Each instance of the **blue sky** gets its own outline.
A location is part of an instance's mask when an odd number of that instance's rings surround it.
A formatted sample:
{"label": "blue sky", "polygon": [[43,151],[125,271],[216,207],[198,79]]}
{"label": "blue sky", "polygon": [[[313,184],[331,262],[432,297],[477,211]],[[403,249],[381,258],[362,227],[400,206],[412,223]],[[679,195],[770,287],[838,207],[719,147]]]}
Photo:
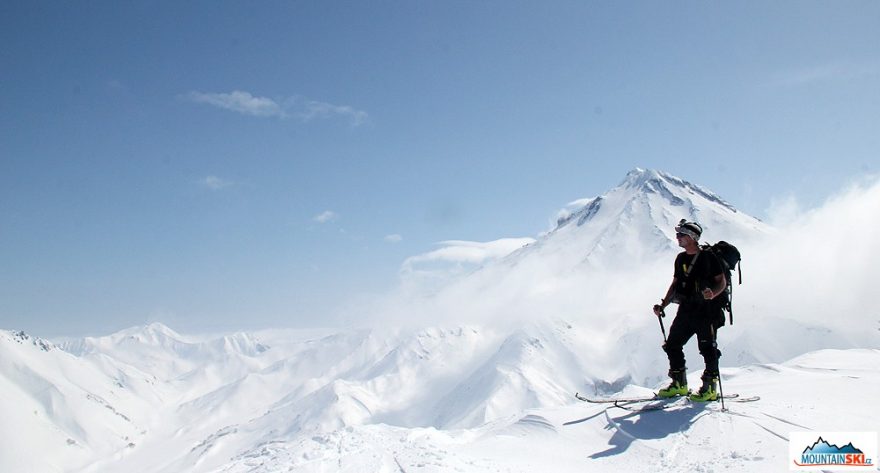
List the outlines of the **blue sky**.
{"label": "blue sky", "polygon": [[575,199],[593,196],[617,185],[634,166],[661,169],[714,190],[742,210],[764,219],[779,200],[794,199],[804,208],[815,206],[851,181],[878,172],[880,132],[880,2],[722,2],[35,2],[0,4],[0,326],[45,336],[103,333],[155,320],[179,329],[218,330],[327,324],[357,295],[385,291],[397,284],[402,262],[447,240],[489,241],[507,237],[533,237],[549,228],[558,210]]}

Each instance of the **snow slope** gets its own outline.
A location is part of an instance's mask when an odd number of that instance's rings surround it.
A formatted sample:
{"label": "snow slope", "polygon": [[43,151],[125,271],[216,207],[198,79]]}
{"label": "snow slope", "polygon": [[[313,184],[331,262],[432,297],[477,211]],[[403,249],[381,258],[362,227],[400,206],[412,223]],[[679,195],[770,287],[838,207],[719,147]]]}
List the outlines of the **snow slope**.
{"label": "snow slope", "polygon": [[[310,436],[281,436],[235,455],[220,471],[229,472],[409,471],[599,472],[616,471],[639,472],[671,471],[694,472],[776,472],[788,470],[788,436],[791,431],[877,431],[880,415],[869,406],[880,392],[880,350],[829,350],[811,353],[782,364],[757,365],[723,370],[727,392],[762,393],[762,400],[752,403],[727,403],[728,412],[721,412],[719,404],[698,405],[680,401],[668,410],[639,413],[577,402],[555,407],[512,412],[478,428],[458,430],[440,430],[433,428],[403,428],[386,425],[361,425]],[[632,386],[627,392],[640,391]]]}
{"label": "snow slope", "polygon": [[0,435],[3,452],[0,462],[0,471],[67,471],[72,466],[120,452],[142,439],[145,435],[144,426],[151,422],[153,408],[167,389],[136,370],[107,361],[103,367],[62,351],[50,343],[24,334],[0,331],[0,398],[0,416],[4,420]]}

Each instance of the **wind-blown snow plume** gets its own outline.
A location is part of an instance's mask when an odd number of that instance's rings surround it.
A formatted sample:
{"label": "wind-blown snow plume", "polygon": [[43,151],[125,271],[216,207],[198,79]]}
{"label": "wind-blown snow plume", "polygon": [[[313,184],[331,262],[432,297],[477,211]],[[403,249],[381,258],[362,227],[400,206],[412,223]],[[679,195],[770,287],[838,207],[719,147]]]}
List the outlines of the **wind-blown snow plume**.
{"label": "wind-blown snow plume", "polygon": [[[736,311],[743,321],[736,335],[753,339],[745,345],[751,353],[775,348],[780,337],[800,337],[803,350],[832,346],[877,346],[880,333],[880,313],[874,295],[876,289],[875,274],[880,266],[880,253],[876,249],[880,234],[880,179],[871,178],[853,185],[827,200],[821,207],[787,217],[787,223],[778,227],[773,235],[745,247],[747,260],[744,264],[744,284],[735,288]],[[773,358],[794,356],[790,350]]]}

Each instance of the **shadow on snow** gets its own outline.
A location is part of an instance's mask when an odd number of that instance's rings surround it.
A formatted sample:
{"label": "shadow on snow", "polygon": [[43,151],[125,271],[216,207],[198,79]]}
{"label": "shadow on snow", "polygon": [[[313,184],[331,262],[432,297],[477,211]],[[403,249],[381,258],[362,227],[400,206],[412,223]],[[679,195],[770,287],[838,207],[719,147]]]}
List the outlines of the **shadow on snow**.
{"label": "shadow on snow", "polygon": [[611,447],[603,451],[592,454],[589,458],[596,459],[616,455],[625,452],[634,441],[660,439],[679,432],[686,431],[696,420],[699,414],[705,411],[705,404],[691,404],[678,409],[670,409],[642,412],[631,412],[619,417],[612,417],[606,408],[604,412],[608,421],[607,430],[616,430],[608,442]]}

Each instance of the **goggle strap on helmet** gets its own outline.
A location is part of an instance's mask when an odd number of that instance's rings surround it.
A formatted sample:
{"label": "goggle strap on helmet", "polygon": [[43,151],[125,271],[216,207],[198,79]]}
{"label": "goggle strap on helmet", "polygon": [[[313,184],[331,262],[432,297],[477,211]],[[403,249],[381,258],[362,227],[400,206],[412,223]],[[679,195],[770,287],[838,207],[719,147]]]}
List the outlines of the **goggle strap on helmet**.
{"label": "goggle strap on helmet", "polygon": [[681,219],[677,227],[675,227],[675,231],[689,236],[695,240],[699,240],[703,230],[699,224],[695,222],[690,222],[684,219]]}

